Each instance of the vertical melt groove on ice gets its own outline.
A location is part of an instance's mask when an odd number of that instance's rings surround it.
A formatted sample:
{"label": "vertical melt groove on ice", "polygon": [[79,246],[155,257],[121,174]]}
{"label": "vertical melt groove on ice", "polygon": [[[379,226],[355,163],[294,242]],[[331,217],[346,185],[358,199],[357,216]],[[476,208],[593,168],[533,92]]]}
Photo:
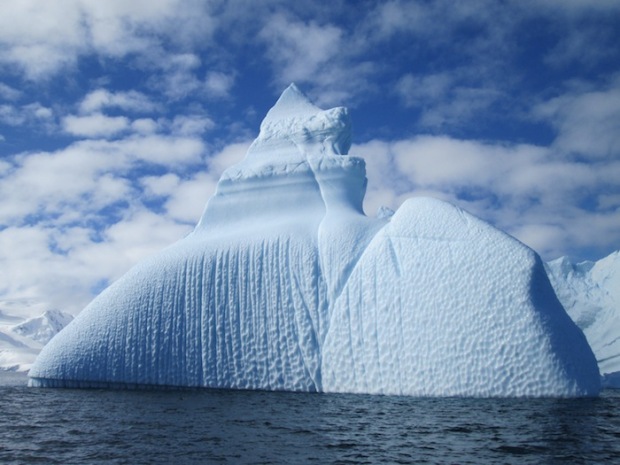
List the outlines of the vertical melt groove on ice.
{"label": "vertical melt groove on ice", "polygon": [[365,393],[425,396],[590,396],[599,393],[600,378],[592,350],[555,297],[538,256],[515,239],[448,203],[420,197],[406,201],[390,219],[365,217],[362,207],[366,184],[364,160],[347,154],[352,141],[348,111],[341,107],[323,111],[311,103],[293,83],[283,94],[262,122],[260,132],[243,161],[226,170],[193,233],[137,266],[103,292],[45,347],[30,372],[31,385],[47,387],[193,387]]}

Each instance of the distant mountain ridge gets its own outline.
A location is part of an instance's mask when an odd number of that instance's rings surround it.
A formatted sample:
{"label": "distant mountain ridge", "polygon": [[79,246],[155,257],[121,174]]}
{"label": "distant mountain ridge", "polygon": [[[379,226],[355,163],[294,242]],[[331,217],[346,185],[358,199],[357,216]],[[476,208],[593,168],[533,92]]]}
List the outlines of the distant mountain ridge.
{"label": "distant mountain ridge", "polygon": [[21,300],[14,300],[0,301],[0,370],[17,371],[28,371],[43,346],[48,342],[73,319],[72,315],[56,309],[51,309],[44,304],[31,300],[25,299]]}

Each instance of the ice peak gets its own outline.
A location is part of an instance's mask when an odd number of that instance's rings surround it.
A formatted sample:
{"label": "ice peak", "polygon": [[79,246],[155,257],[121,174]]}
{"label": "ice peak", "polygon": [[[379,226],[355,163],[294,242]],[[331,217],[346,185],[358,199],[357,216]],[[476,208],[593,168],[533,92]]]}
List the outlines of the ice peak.
{"label": "ice peak", "polygon": [[255,141],[254,149],[257,149],[265,144],[269,145],[269,151],[273,153],[273,144],[287,143],[285,144],[293,144],[307,153],[310,146],[319,147],[316,153],[325,154],[342,155],[347,154],[351,144],[351,127],[348,111],[345,107],[340,107],[324,110],[316,106],[292,83],[281,95],[277,102],[269,111],[261,124],[259,137]]}
{"label": "ice peak", "polygon": [[263,121],[263,125],[272,123],[294,117],[312,117],[323,110],[316,106],[299,90],[295,83],[291,83],[283,92],[273,107],[268,112]]}

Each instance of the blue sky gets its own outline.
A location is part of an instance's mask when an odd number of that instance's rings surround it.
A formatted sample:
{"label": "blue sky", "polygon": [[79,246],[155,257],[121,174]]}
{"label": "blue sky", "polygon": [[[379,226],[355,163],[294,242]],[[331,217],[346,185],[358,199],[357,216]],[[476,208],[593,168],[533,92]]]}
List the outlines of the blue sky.
{"label": "blue sky", "polygon": [[241,159],[257,132],[262,117],[289,83],[294,82],[322,108],[344,105],[350,109],[354,132],[351,154],[366,158],[369,182],[365,210],[371,216],[383,205],[396,209],[408,196],[427,195],[449,200],[506,231],[538,251],[546,261],[567,254],[574,260],[598,259],[620,247],[620,2],[613,0],[330,1],[329,7],[310,1],[97,0],[21,1],[2,3],[0,10],[0,300],[29,298],[75,313],[107,284],[120,276],[134,263],[186,235],[196,223],[223,169]]}

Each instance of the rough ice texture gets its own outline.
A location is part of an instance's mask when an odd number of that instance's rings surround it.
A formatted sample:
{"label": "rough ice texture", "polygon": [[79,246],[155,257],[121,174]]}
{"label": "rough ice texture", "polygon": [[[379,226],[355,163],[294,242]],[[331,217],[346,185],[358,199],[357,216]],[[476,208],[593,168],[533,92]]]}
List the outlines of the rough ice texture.
{"label": "rough ice texture", "polygon": [[597,359],[600,371],[603,376],[603,384],[608,387],[620,388],[620,251],[617,251],[596,262],[589,261],[576,264],[571,263],[567,257],[563,257],[546,264],[548,275],[559,299],[570,316],[583,331]]}
{"label": "rough ice texture", "polygon": [[[365,250],[338,299],[334,302],[331,322],[323,352],[323,380],[325,389],[331,391],[377,392],[393,394],[493,396],[574,395],[596,389],[596,370],[583,336],[564,312],[547,280],[542,262],[533,252],[502,232],[450,204],[431,199],[418,198],[406,201]],[[578,344],[581,350],[573,351],[572,344]]]}
{"label": "rough ice texture", "polygon": [[322,111],[310,103],[293,84],[284,92],[261,126],[260,134],[241,163],[226,170],[194,233],[149,260],[144,261],[98,296],[73,322],[44,348],[30,374],[34,386],[172,386],[444,396],[566,396],[597,395],[600,383],[596,361],[581,331],[573,324],[555,297],[538,256],[514,239],[449,204],[430,199],[409,200],[392,216],[370,219],[361,212],[366,183],[364,161],[346,154],[350,144],[350,125],[346,108]]}

